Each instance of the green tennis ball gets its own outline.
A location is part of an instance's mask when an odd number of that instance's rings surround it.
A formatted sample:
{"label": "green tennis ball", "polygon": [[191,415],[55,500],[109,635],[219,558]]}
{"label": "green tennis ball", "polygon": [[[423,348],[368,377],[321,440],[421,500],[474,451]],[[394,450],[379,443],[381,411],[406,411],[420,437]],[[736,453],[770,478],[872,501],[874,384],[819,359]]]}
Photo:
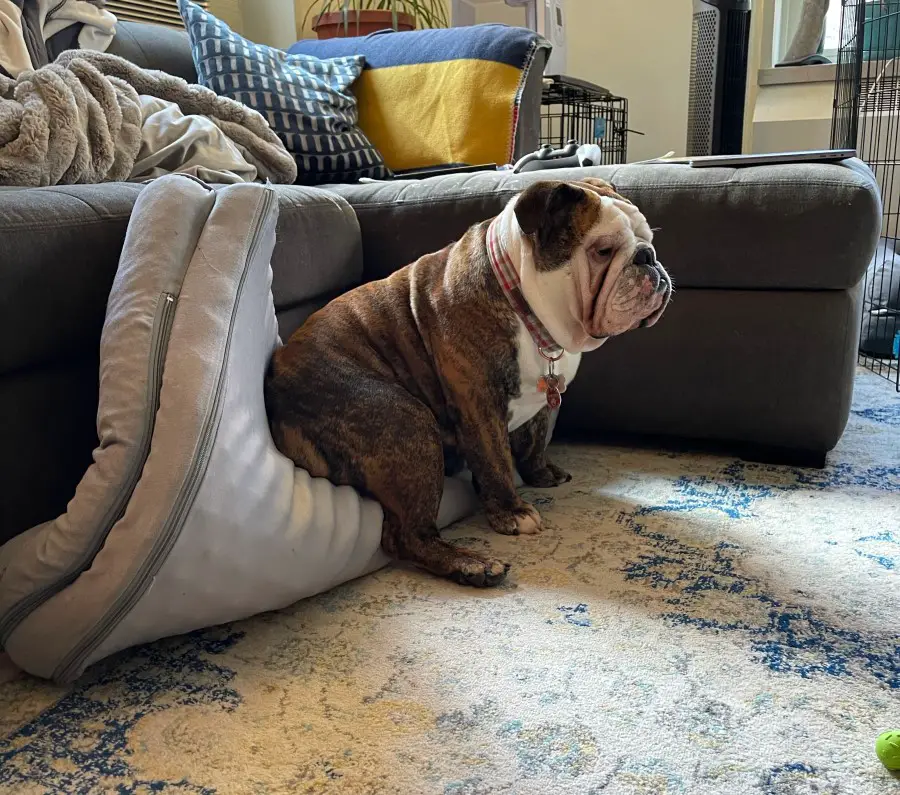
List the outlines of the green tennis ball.
{"label": "green tennis ball", "polygon": [[881,734],[877,739],[875,745],[876,753],[879,759],[886,768],[893,771],[900,770],[900,730],[891,730]]}

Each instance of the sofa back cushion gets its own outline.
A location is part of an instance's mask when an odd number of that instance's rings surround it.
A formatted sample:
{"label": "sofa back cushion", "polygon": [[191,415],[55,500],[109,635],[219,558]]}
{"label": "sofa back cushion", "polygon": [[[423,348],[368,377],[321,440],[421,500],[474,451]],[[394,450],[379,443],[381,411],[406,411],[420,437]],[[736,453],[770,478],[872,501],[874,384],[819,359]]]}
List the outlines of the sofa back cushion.
{"label": "sofa back cushion", "polygon": [[107,51],[112,54],[122,57],[142,68],[159,70],[180,77],[190,83],[197,83],[197,72],[192,58],[190,41],[185,31],[175,29],[160,25],[119,20],[116,25],[116,34]]}
{"label": "sofa back cushion", "polygon": [[479,164],[512,162],[520,152],[517,145],[523,102],[528,97],[526,120],[530,149],[536,144],[541,74],[550,45],[545,39],[528,29],[495,24],[466,27],[398,32],[386,31],[364,37],[298,41],[288,52],[330,58],[354,54],[365,56],[366,67],[354,90],[359,101],[360,127],[383,155],[389,168],[398,171],[455,163]]}

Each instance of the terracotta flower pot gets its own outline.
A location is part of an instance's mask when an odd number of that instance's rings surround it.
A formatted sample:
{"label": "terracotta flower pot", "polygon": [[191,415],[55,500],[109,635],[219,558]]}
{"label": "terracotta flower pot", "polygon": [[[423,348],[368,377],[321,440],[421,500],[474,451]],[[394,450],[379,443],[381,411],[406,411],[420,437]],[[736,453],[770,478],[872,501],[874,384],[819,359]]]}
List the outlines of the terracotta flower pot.
{"label": "terracotta flower pot", "polygon": [[[331,12],[323,14],[316,18],[313,28],[319,39],[362,36],[393,27],[394,17],[391,11],[377,10],[364,10],[360,11],[348,10],[346,28],[344,22],[344,16],[342,12]],[[396,13],[397,31],[409,31],[416,29],[416,19],[411,15],[404,13]]]}

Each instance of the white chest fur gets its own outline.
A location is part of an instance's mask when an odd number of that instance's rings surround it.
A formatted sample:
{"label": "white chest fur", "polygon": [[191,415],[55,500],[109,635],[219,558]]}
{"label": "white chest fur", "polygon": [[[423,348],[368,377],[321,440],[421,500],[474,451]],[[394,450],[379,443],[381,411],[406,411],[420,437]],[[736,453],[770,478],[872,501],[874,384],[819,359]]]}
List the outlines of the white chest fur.
{"label": "white chest fur", "polygon": [[[527,422],[547,404],[546,394],[538,390],[538,382],[541,376],[548,372],[548,362],[540,355],[534,342],[523,322],[519,318],[517,335],[518,359],[520,378],[520,396],[511,400],[509,406],[509,431],[511,432]],[[564,376],[568,385],[574,380],[582,355],[565,352],[559,361],[554,364],[555,372]]]}

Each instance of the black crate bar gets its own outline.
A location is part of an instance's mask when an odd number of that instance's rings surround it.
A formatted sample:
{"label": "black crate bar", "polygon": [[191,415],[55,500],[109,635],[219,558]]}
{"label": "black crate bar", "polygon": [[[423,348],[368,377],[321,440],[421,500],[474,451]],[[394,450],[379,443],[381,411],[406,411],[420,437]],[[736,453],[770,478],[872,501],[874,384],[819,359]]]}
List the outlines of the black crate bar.
{"label": "black crate bar", "polygon": [[876,374],[890,380],[900,392],[900,361],[896,352],[897,336],[900,332],[900,24],[900,0],[889,0],[885,3],[868,3],[863,0],[842,0],[840,43],[838,50],[831,143],[834,148],[855,148],[872,169],[880,187],[884,206],[881,237],[875,257],[866,273],[863,288],[863,314],[859,355],[859,363]]}
{"label": "black crate bar", "polygon": [[583,144],[597,144],[602,153],[602,165],[622,164],[626,162],[627,154],[628,118],[628,100],[611,94],[598,87],[578,81],[567,81],[563,78],[556,78],[545,84],[542,99],[541,144],[561,148],[571,139]]}

